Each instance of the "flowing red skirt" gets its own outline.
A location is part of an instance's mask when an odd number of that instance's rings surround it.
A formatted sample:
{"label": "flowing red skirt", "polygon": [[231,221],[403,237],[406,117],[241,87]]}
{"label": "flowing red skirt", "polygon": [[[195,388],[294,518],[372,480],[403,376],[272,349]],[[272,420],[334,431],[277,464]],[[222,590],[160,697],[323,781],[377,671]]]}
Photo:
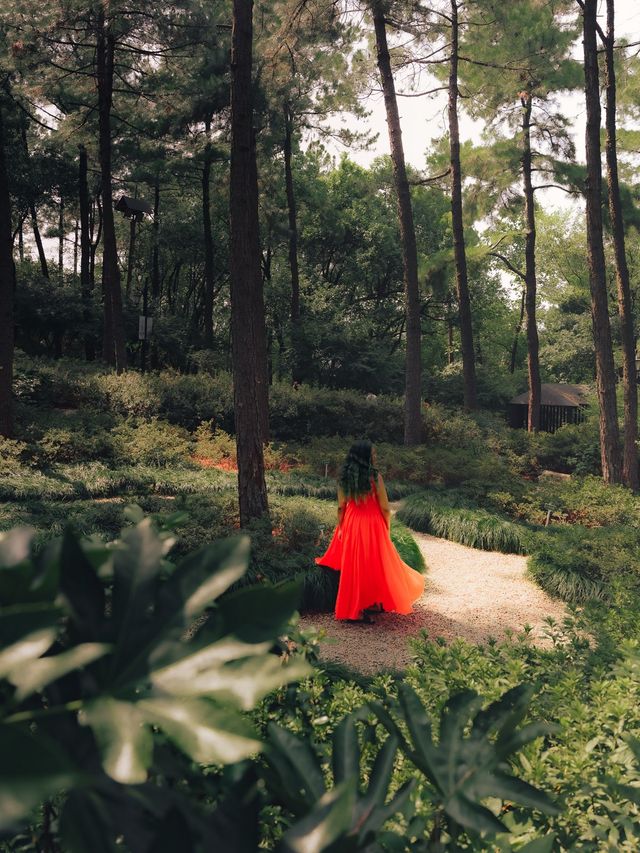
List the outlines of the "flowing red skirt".
{"label": "flowing red skirt", "polygon": [[315,562],[341,572],[335,612],[336,619],[357,619],[365,608],[381,602],[385,611],[405,614],[411,612],[412,604],[423,594],[425,581],[422,575],[403,562],[392,542],[375,493],[371,493],[358,501],[348,500],[341,525],[334,533],[328,548],[323,556],[316,558]]}

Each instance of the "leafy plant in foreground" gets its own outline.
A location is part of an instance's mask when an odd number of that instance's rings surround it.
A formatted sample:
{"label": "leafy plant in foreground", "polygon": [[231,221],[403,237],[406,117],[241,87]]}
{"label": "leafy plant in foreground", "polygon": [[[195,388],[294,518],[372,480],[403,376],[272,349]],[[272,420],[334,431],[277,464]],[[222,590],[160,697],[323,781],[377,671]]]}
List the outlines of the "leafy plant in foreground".
{"label": "leafy plant in foreground", "polygon": [[404,683],[399,687],[399,706],[395,711],[409,731],[408,740],[397,720],[376,702],[371,706],[389,732],[397,738],[400,747],[409,760],[427,779],[434,790],[433,799],[437,810],[427,845],[416,849],[432,851],[457,849],[455,843],[464,831],[477,838],[508,832],[507,828],[482,801],[492,797],[537,809],[547,814],[559,814],[559,809],[546,794],[523,780],[510,774],[507,759],[531,741],[550,732],[548,724],[536,722],[517,728],[527,712],[533,689],[520,684],[481,711],[482,699],[474,691],[466,690],[451,697],[443,708],[439,723],[439,739],[437,743],[433,739],[431,722],[415,691]]}
{"label": "leafy plant in foreground", "polygon": [[[12,835],[44,801],[47,821],[55,814],[65,851],[116,851],[118,835],[134,853],[156,850],[171,830],[182,839],[181,850],[198,849],[195,844],[217,845],[229,839],[225,803],[214,784],[199,776],[203,797],[219,807],[201,808],[180,790],[181,780],[194,778],[191,762],[218,767],[234,765],[257,754],[263,746],[245,715],[268,692],[307,673],[309,667],[298,659],[285,666],[270,650],[295,610],[299,591],[294,584],[242,589],[219,598],[246,570],[249,546],[247,538],[230,539],[200,548],[173,567],[165,558],[173,539],[154,530],[150,519],[143,519],[110,547],[77,541],[69,532],[34,557],[32,550],[33,530],[16,529],[0,537],[0,701],[0,833]],[[230,794],[234,786],[227,784],[222,793]],[[242,823],[245,834],[256,829]],[[215,604],[206,618],[202,612]]]}

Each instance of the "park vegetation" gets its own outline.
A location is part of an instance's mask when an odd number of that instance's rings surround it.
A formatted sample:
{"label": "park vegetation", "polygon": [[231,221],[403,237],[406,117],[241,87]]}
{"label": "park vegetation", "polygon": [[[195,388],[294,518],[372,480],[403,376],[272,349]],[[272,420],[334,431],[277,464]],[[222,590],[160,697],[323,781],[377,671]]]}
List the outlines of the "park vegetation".
{"label": "park vegetation", "polygon": [[[142,4],[120,0],[7,0],[0,18],[0,851],[51,853],[202,851],[308,853],[362,851],[636,851],[640,846],[640,545],[636,351],[640,249],[636,200],[640,63],[616,30],[615,0],[588,0],[442,0],[426,5],[377,0],[361,4],[279,0],[254,8],[252,0]],[[533,644],[530,629],[480,646],[423,635],[413,638],[410,667],[369,676],[319,659],[319,636],[301,629],[298,614],[333,611],[338,573],[315,566],[335,524],[335,481],[350,440],[367,436],[375,443],[391,501],[401,501],[390,534],[406,563],[428,573],[412,529],[482,549],[525,555],[531,579],[569,606],[563,625],[549,620],[545,648]],[[407,163],[402,134],[403,96],[417,97],[444,94],[447,134],[426,129],[424,166]],[[542,382],[579,383],[587,388],[582,422],[539,432]],[[372,142],[364,120],[373,90],[383,93],[390,153],[361,166],[354,156]],[[586,102],[586,156],[577,153],[566,104],[580,97]],[[528,391],[528,429],[512,430],[504,421],[509,399]],[[558,212],[545,203],[550,187],[564,191],[572,204]],[[469,118],[481,129],[471,142],[462,133]]]}

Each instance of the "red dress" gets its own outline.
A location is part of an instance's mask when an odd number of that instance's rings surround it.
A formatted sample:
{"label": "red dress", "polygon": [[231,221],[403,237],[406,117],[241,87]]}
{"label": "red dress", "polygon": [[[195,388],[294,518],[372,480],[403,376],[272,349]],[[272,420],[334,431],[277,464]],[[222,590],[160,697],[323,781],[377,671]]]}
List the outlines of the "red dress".
{"label": "red dress", "polygon": [[423,594],[425,581],[422,575],[403,562],[390,538],[386,521],[381,511],[376,493],[373,491],[357,500],[347,499],[341,525],[335,530],[328,548],[323,556],[316,558],[315,562],[341,572],[335,612],[336,619],[357,619],[365,608],[381,602],[385,611],[393,611],[403,614],[411,612],[412,604]]}

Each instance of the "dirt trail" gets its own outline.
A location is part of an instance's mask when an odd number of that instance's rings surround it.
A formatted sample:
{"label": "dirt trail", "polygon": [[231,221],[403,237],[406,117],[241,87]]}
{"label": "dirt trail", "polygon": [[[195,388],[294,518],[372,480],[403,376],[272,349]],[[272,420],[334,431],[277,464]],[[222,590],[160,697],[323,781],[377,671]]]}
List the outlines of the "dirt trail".
{"label": "dirt trail", "polygon": [[411,659],[407,640],[425,630],[431,639],[442,637],[448,642],[460,636],[470,642],[482,643],[491,637],[504,638],[506,631],[520,632],[525,624],[532,626],[532,642],[537,645],[549,645],[544,636],[546,627],[545,618],[550,617],[561,623],[566,614],[563,603],[552,598],[526,577],[526,557],[478,550],[425,534],[413,533],[423,555],[428,568],[424,595],[415,603],[413,612],[408,615],[384,614],[375,617],[375,625],[338,623],[332,614],[308,614],[301,619],[302,626],[325,630],[327,636],[321,644],[321,657],[343,663],[370,675],[384,669],[403,669]]}

